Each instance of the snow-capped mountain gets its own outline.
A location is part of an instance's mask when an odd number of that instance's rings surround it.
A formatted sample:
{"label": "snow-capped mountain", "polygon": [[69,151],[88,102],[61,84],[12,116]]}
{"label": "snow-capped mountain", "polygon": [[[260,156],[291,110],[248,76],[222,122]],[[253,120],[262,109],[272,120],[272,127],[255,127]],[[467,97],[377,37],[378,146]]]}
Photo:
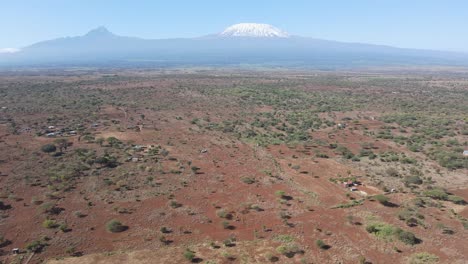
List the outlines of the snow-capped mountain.
{"label": "snow-capped mountain", "polygon": [[228,27],[224,31],[219,34],[219,36],[224,37],[260,37],[262,38],[269,37],[288,38],[290,34],[280,29],[268,24],[248,23],[240,23]]}

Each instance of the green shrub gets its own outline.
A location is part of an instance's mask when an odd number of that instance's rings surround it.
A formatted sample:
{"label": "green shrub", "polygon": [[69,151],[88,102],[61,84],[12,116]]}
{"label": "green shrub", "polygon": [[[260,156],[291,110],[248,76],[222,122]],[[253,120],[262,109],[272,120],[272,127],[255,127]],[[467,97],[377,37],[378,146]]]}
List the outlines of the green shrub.
{"label": "green shrub", "polygon": [[243,182],[247,184],[252,184],[256,182],[254,178],[248,177],[244,177],[242,178],[242,182]]}
{"label": "green shrub", "polygon": [[27,244],[25,247],[28,251],[33,252],[40,252],[44,249],[43,248],[47,246],[47,245],[43,239],[39,240],[35,240]]}
{"label": "green shrub", "polygon": [[47,219],[42,223],[43,227],[48,228],[50,229],[55,228],[58,226],[56,222],[56,221],[49,219]]}
{"label": "green shrub", "polygon": [[423,183],[422,179],[418,176],[410,176],[404,179],[406,180],[404,182],[407,184],[414,184],[419,185]]}
{"label": "green shrub", "polygon": [[301,252],[301,251],[297,245],[292,243],[288,243],[277,247],[276,250],[279,253],[288,257],[292,257],[296,254]]}
{"label": "green shrub", "polygon": [[169,206],[175,209],[176,208],[178,208],[182,206],[183,205],[174,200],[173,200],[169,202]]}
{"label": "green shrub", "polygon": [[397,238],[404,243],[408,245],[414,245],[418,243],[419,243],[419,241],[414,234],[408,231],[405,231],[401,229],[397,229],[396,232]]}
{"label": "green shrub", "polygon": [[327,249],[328,247],[328,245],[323,241],[319,239],[320,240],[316,240],[316,245],[321,249]]}
{"label": "green shrub", "polygon": [[454,195],[448,195],[447,200],[452,202],[456,204],[460,204],[462,205],[466,204],[466,201],[461,197]]}
{"label": "green shrub", "polygon": [[281,190],[277,190],[275,193],[275,195],[281,198],[284,198],[286,194],[285,192]]}
{"label": "green shrub", "polygon": [[223,221],[221,224],[224,229],[229,229],[230,227],[230,223],[227,221]]}
{"label": "green shrub", "polygon": [[94,161],[95,163],[100,164],[107,167],[112,168],[117,167],[118,165],[118,163],[117,158],[111,155],[107,154],[105,154],[105,155],[101,157],[97,157]]}
{"label": "green shrub", "polygon": [[416,253],[410,256],[408,263],[411,264],[433,264],[438,262],[439,261],[439,257],[435,255],[426,252],[422,252],[420,253]]}
{"label": "green shrub", "polygon": [[188,261],[193,261],[195,257],[195,252],[192,251],[188,249],[186,249],[183,254],[185,259],[190,260]]}
{"label": "green shrub", "polygon": [[389,168],[386,170],[386,174],[391,177],[398,177],[400,173],[399,172],[397,169],[393,168]]}
{"label": "green shrub", "polygon": [[366,225],[366,231],[373,234],[379,238],[383,239],[387,241],[392,241],[392,238],[396,236],[396,238],[406,244],[413,245],[418,243],[421,241],[412,233],[382,222],[374,222]]}
{"label": "green shrub", "polygon": [[228,212],[224,209],[220,209],[216,211],[216,215],[221,218],[230,219],[232,218],[232,214]]}
{"label": "green shrub", "polygon": [[448,199],[448,195],[445,190],[441,189],[430,189],[432,190],[427,190],[423,192],[423,195],[434,199],[441,200],[446,200]]}
{"label": "green shrub", "polygon": [[106,227],[107,231],[113,233],[123,232],[124,231],[128,229],[128,227],[124,225],[120,222],[117,220],[114,219],[107,222]]}
{"label": "green shrub", "polygon": [[122,142],[118,139],[114,137],[111,137],[107,138],[107,140],[108,144],[112,147],[119,147]]}
{"label": "green shrub", "polygon": [[68,229],[68,225],[65,223],[61,223],[63,224],[60,224],[58,228],[63,232],[65,233],[66,232],[71,231]]}
{"label": "green shrub", "polygon": [[372,197],[372,198],[376,200],[380,203],[384,205],[387,205],[388,204],[390,199],[386,196],[382,194],[379,194]]}
{"label": "green shrub", "polygon": [[411,208],[405,208],[401,210],[400,210],[398,214],[398,218],[403,221],[409,226],[424,225],[424,222],[421,220],[425,218],[424,217],[423,215],[418,213],[415,209]]}
{"label": "green shrub", "polygon": [[287,235],[278,235],[273,238],[276,242],[277,241],[285,243],[289,243],[294,241],[295,240],[293,236]]}
{"label": "green shrub", "polygon": [[373,234],[377,237],[381,239],[387,240],[391,240],[395,232],[395,228],[391,225],[385,223],[379,222],[373,222],[375,223],[371,223],[366,226],[366,231]]}
{"label": "green shrub", "polygon": [[330,157],[326,154],[322,153],[318,153],[317,152],[316,157],[321,158],[328,158]]}
{"label": "green shrub", "polygon": [[333,208],[331,209],[344,208],[348,208],[361,205],[364,203],[364,199],[360,199],[362,200],[353,200],[347,203],[344,203],[336,205],[330,208]]}
{"label": "green shrub", "polygon": [[85,214],[80,211],[76,211],[73,213],[76,217],[81,218],[82,218],[86,216],[86,214]]}
{"label": "green shrub", "polygon": [[56,151],[57,149],[55,145],[53,144],[45,144],[47,145],[43,145],[41,148],[42,151],[46,153],[51,153]]}

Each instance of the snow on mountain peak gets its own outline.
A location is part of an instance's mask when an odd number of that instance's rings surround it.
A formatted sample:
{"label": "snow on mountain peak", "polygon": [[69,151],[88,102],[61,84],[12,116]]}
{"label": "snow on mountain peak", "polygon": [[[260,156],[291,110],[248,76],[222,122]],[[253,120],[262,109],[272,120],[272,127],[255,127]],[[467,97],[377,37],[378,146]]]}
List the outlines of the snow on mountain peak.
{"label": "snow on mountain peak", "polygon": [[0,54],[3,53],[16,53],[20,51],[20,49],[14,48],[0,48]]}
{"label": "snow on mountain peak", "polygon": [[288,33],[268,24],[248,23],[239,23],[241,24],[236,24],[229,27],[219,34],[222,37],[269,37],[286,38],[290,37]]}

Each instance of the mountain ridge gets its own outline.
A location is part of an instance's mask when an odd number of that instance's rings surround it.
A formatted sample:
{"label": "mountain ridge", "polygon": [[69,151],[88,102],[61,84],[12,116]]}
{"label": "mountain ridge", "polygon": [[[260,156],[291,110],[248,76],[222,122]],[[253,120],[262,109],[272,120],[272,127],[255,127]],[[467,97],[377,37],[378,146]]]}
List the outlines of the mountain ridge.
{"label": "mountain ridge", "polygon": [[102,26],[93,29],[81,36],[67,37],[38,42],[24,48],[18,52],[6,54],[0,54],[0,65],[4,66],[15,65],[45,65],[49,64],[70,65],[94,64],[99,65],[114,64],[137,64],[142,61],[153,61],[157,65],[222,65],[259,64],[264,65],[316,67],[356,67],[372,65],[420,65],[424,64],[435,65],[468,65],[468,55],[454,52],[397,48],[389,46],[360,43],[351,43],[289,35],[287,32],[267,24],[241,23],[229,27],[217,34],[193,38],[151,39],[147,39],[117,35]]}

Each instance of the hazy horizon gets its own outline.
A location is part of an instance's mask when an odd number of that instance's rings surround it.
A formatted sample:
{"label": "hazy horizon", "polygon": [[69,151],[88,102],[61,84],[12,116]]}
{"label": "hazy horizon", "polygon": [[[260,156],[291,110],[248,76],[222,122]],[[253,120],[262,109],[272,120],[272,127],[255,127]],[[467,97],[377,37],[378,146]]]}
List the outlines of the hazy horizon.
{"label": "hazy horizon", "polygon": [[264,23],[271,24],[293,35],[348,42],[365,43],[407,48],[468,52],[468,30],[464,25],[465,17],[464,10],[468,10],[468,3],[461,1],[450,1],[450,4],[437,1],[393,1],[389,3],[375,3],[371,1],[356,1],[352,3],[342,3],[338,1],[329,1],[325,3],[311,3],[307,1],[297,1],[285,3],[270,3],[266,1],[257,1],[253,3],[242,0],[235,3],[221,3],[214,1],[201,1],[186,3],[182,1],[174,1],[170,3],[158,1],[142,1],[138,3],[127,1],[121,2],[117,5],[107,1],[96,2],[87,0],[78,2],[50,0],[31,2],[21,0],[2,4],[3,13],[0,19],[3,25],[11,25],[0,28],[0,52],[10,52],[37,42],[62,37],[83,35],[90,30],[99,26],[104,26],[117,35],[137,37],[148,39],[183,38],[196,37],[216,33],[233,24],[245,22]]}

